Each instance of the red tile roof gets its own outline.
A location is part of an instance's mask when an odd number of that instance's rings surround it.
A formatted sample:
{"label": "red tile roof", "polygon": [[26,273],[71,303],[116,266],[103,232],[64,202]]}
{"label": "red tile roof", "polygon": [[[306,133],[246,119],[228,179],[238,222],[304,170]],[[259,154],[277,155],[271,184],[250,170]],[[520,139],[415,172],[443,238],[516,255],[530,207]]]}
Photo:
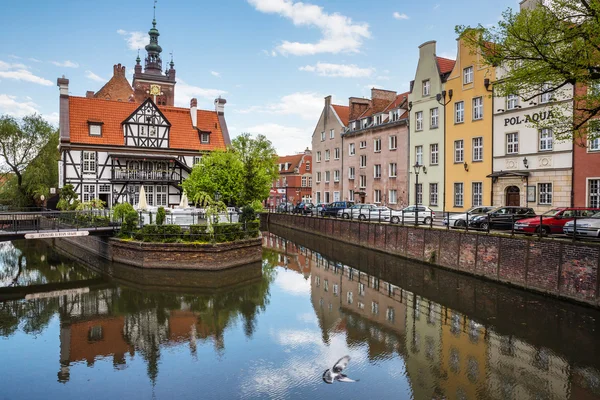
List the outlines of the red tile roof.
{"label": "red tile roof", "polygon": [[287,173],[294,172],[295,168],[299,168],[299,165],[304,155],[305,154],[296,154],[298,155],[280,156],[278,159],[278,164],[283,164],[290,163],[290,168],[286,169],[282,169],[281,168],[280,173]]}
{"label": "red tile roof", "polygon": [[[139,103],[114,101],[92,98],[70,96],[69,103],[70,140],[73,143],[87,144],[114,145],[125,146],[122,124],[140,105]],[[190,150],[203,150],[226,149],[221,128],[216,111],[197,110],[197,128],[205,132],[210,132],[210,144],[201,144],[197,129],[192,126],[190,110],[186,108],[159,106],[158,108],[170,123],[169,147],[173,149]],[[98,137],[89,135],[88,121],[102,122],[102,136]]]}
{"label": "red tile roof", "polygon": [[344,125],[344,126],[348,126],[349,120],[349,114],[350,110],[348,106],[336,105],[332,105],[333,108],[336,113]]}
{"label": "red tile roof", "polygon": [[453,60],[441,57],[437,57],[436,56],[439,69],[441,74],[450,73],[454,67],[455,63],[455,60]]}
{"label": "red tile roof", "polygon": [[406,92],[397,95],[395,100],[387,106],[385,110],[383,111],[387,112],[399,107],[405,101],[403,100],[407,100],[410,92]]}

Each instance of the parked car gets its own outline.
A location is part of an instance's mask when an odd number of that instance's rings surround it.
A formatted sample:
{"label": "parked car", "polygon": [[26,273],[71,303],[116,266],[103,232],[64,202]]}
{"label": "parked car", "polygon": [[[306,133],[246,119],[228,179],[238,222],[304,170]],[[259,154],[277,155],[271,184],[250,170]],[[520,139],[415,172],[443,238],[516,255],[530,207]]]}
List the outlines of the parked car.
{"label": "parked car", "polygon": [[395,213],[399,212],[384,206],[376,206],[374,207],[361,207],[358,216],[354,216],[354,218],[358,218],[360,220],[364,220],[384,222],[389,222]]}
{"label": "parked car", "polygon": [[563,234],[563,227],[567,222],[572,221],[575,217],[580,218],[590,217],[592,215],[600,211],[600,209],[584,208],[555,208],[537,217],[519,220],[514,226],[515,231],[522,232],[526,234],[541,233],[545,235],[552,234]]}
{"label": "parked car", "polygon": [[280,203],[277,207],[277,212],[288,212],[292,211],[293,207],[294,207],[292,203],[288,202],[286,203]]}
{"label": "parked car", "polygon": [[485,214],[472,218],[469,223],[469,227],[485,230],[488,230],[488,223],[490,229],[510,229],[514,223],[522,219],[534,217],[537,216],[532,208],[513,206],[503,206],[501,207],[497,207]]}
{"label": "parked car", "polygon": [[337,216],[347,219],[358,219],[360,214],[364,214],[365,216],[360,219],[366,219],[366,213],[367,215],[370,210],[376,208],[377,206],[373,204],[366,204],[360,203],[362,204],[356,204],[351,207],[339,210]]}
{"label": "parked car", "polygon": [[420,223],[427,225],[431,224],[435,218],[435,212],[428,207],[419,205],[420,206],[409,206],[399,211],[391,218],[390,223],[398,223],[403,221],[405,223],[413,223],[415,220],[415,213],[416,215],[416,220]]}
{"label": "parked car", "polygon": [[294,213],[305,214],[312,214],[315,208],[314,204],[301,202],[302,203],[299,203],[294,207],[292,211]]}
{"label": "parked car", "polygon": [[588,218],[576,219],[566,222],[563,228],[563,232],[568,235],[573,235],[576,229],[575,235],[577,236],[600,237],[600,212],[597,212]]}
{"label": "parked car", "polygon": [[468,222],[473,218],[480,215],[485,214],[495,208],[491,206],[477,206],[471,208],[464,213],[458,214],[453,214],[448,217],[446,216],[443,221],[443,225],[450,225],[450,227],[466,227]]}
{"label": "parked car", "polygon": [[353,201],[336,201],[338,202],[333,202],[326,205],[323,210],[322,213],[323,216],[337,216],[339,211],[345,209],[349,208],[355,205]]}
{"label": "parked car", "polygon": [[316,211],[319,215],[323,215],[323,211],[327,204],[325,203],[318,203],[315,205],[315,209]]}

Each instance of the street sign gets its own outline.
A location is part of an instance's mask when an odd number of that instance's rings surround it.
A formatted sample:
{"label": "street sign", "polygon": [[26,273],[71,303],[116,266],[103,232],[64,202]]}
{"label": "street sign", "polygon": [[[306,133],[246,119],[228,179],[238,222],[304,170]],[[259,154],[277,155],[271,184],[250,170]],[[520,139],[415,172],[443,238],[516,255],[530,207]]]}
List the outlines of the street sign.
{"label": "street sign", "polygon": [[49,232],[31,233],[25,234],[25,239],[39,239],[51,238],[74,237],[88,236],[90,231],[65,231],[63,232]]}

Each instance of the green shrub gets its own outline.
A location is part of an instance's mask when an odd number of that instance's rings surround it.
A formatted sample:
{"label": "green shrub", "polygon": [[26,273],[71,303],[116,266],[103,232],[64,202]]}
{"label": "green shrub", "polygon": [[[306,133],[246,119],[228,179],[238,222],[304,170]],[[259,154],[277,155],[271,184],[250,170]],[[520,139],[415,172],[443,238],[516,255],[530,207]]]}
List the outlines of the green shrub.
{"label": "green shrub", "polygon": [[179,241],[182,236],[182,230],[181,226],[177,225],[162,225],[157,227],[159,235],[163,235],[162,241],[166,243],[173,243]]}
{"label": "green shrub", "polygon": [[135,211],[132,205],[128,203],[124,202],[126,203],[120,203],[113,207],[113,221],[118,222],[120,222],[124,218],[127,213],[131,211]]}
{"label": "green shrub", "polygon": [[244,223],[255,220],[256,218],[256,212],[252,206],[248,205],[249,206],[245,206],[242,208],[242,212],[239,218],[239,222],[243,224]]}
{"label": "green shrub", "polygon": [[255,238],[259,237],[260,227],[260,222],[258,221],[251,221],[246,223],[246,237],[249,238]]}
{"label": "green shrub", "polygon": [[209,242],[211,238],[208,232],[208,226],[203,224],[197,224],[195,225],[190,225],[189,230],[189,241]]}
{"label": "green shrub", "polygon": [[179,241],[183,237],[181,226],[177,225],[164,225],[146,224],[134,234],[134,238],[143,242],[162,243],[173,243]]}
{"label": "green shrub", "polygon": [[214,225],[214,234],[215,242],[220,243],[233,241],[245,238],[244,237],[243,224],[237,223],[221,223]]}
{"label": "green shrub", "polygon": [[121,233],[131,235],[136,229],[138,225],[139,219],[139,215],[135,210],[131,209],[123,215],[123,221],[121,227]]}
{"label": "green shrub", "polygon": [[156,217],[156,224],[159,225],[163,225],[166,217],[166,213],[164,207],[160,206],[158,209]]}

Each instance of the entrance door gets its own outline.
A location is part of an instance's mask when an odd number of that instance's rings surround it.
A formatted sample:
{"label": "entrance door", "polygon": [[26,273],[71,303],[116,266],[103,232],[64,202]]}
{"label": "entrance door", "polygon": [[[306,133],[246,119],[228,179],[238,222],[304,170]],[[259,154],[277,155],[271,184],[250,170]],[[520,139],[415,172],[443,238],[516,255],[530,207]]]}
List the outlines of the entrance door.
{"label": "entrance door", "polygon": [[100,193],[98,196],[99,200],[105,202],[107,208],[110,208],[109,198],[109,194],[105,193]]}
{"label": "entrance door", "polygon": [[506,190],[506,206],[520,206],[520,189],[516,186],[509,186]]}

